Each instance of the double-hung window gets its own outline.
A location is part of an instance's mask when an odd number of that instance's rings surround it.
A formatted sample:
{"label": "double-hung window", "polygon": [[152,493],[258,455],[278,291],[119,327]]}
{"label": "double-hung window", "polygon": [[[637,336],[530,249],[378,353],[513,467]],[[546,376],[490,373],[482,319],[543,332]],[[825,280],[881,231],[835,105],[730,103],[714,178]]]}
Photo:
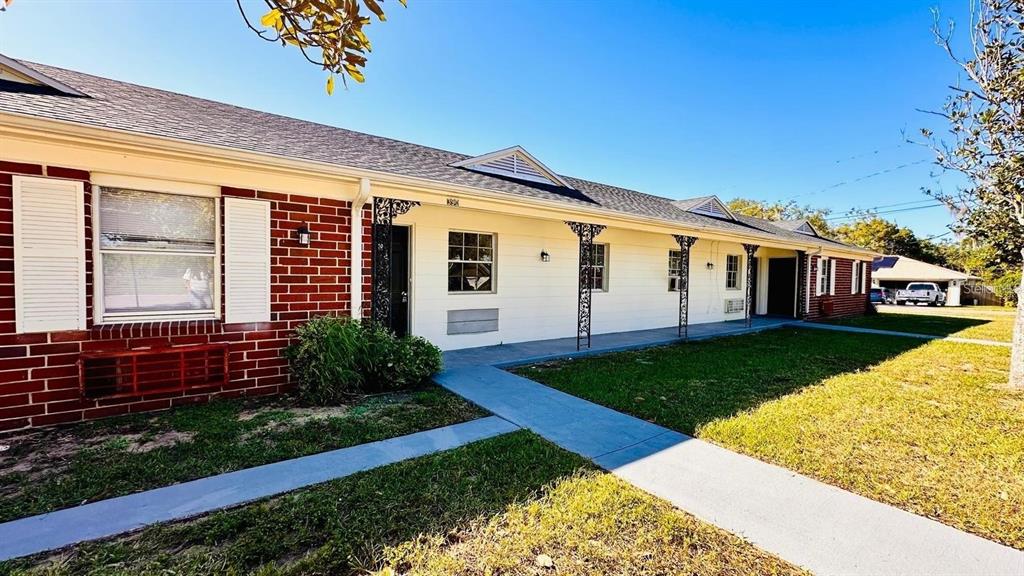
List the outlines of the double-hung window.
{"label": "double-hung window", "polygon": [[591,274],[589,285],[591,291],[608,291],[608,260],[609,250],[607,244],[594,244],[592,249]]}
{"label": "double-hung window", "polygon": [[448,292],[494,292],[494,249],[495,243],[493,234],[450,231],[448,243]]}
{"label": "double-hung window", "polygon": [[738,255],[727,255],[726,260],[726,289],[739,289],[740,283],[740,267],[741,257]]}
{"label": "double-hung window", "polygon": [[835,273],[834,264],[834,260],[822,256],[818,261],[816,295],[820,296],[828,294],[834,294],[834,277]]}
{"label": "double-hung window", "polygon": [[854,260],[851,263],[851,294],[859,294],[863,291],[862,282],[864,267],[864,262]]}
{"label": "double-hung window", "polygon": [[668,291],[678,291],[681,289],[680,282],[680,277],[682,266],[682,252],[678,250],[669,250],[668,269]]}
{"label": "double-hung window", "polygon": [[98,322],[126,321],[148,319],[206,319],[219,317],[218,208],[216,198],[103,187],[99,191],[96,277],[98,290]]}

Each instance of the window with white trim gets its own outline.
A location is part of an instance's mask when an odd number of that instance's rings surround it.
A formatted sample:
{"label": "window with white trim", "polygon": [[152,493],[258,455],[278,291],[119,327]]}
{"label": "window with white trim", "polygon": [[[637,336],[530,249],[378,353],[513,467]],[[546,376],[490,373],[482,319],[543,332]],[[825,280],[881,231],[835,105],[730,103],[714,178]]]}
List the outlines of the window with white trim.
{"label": "window with white trim", "polygon": [[97,259],[95,269],[98,292],[97,322],[155,319],[206,319],[219,317],[218,208],[216,198],[107,187],[101,187],[98,199]]}
{"label": "window with white trim", "polygon": [[448,245],[448,292],[494,292],[494,249],[495,243],[493,234],[468,232],[450,231]]}
{"label": "window with white trim", "polygon": [[740,285],[740,267],[741,257],[738,255],[727,255],[726,260],[726,289],[739,289]]}
{"label": "window with white trim", "polygon": [[598,244],[594,243],[592,251],[592,272],[589,285],[591,291],[608,291],[608,266],[609,248],[607,244]]}
{"label": "window with white trim", "polygon": [[668,269],[668,291],[678,291],[681,289],[680,282],[680,277],[682,265],[682,252],[679,250],[669,250]]}
{"label": "window with white trim", "polygon": [[862,290],[862,278],[864,262],[853,260],[855,261],[851,261],[851,294],[860,294]]}
{"label": "window with white trim", "polygon": [[824,257],[819,257],[817,271],[817,280],[816,295],[820,296],[828,294],[834,294],[835,277],[834,260]]}

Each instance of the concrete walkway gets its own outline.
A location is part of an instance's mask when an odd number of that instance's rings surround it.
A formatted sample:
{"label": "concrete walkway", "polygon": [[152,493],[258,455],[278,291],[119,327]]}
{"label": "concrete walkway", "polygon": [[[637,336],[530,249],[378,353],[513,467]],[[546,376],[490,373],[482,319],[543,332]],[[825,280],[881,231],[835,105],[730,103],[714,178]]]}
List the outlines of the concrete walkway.
{"label": "concrete walkway", "polygon": [[161,522],[183,519],[324,482],[400,461],[458,447],[468,443],[515,431],[518,427],[500,418],[492,416],[450,426],[223,474],[0,524],[0,561],[63,547],[84,541],[112,536]]}
{"label": "concrete walkway", "polygon": [[[485,365],[505,367],[535,363],[548,360],[639,349],[681,342],[676,325],[664,328],[592,335],[592,348],[577,351],[575,337],[524,342],[455,350],[445,352],[445,367],[450,368],[475,365]],[[750,328],[746,328],[744,320],[693,325],[688,328],[690,341],[757,332],[789,325],[799,325],[803,322],[790,318],[754,317]]]}
{"label": "concrete walkway", "polygon": [[[818,574],[867,574],[1024,576],[1024,553],[990,541],[822,483],[812,479],[561,392],[486,364],[468,365],[467,357],[505,365],[522,363],[505,349],[467,353],[436,379],[443,386],[503,418],[535,432],[562,447],[585,456],[616,475],[698,517],[741,536],[765,550]],[[607,352],[612,348],[594,348],[590,353]],[[522,346],[530,354],[534,348]]]}
{"label": "concrete walkway", "polygon": [[952,342],[984,345],[990,346],[1011,348],[1011,343],[990,340],[933,335],[896,331],[874,329],[828,324],[807,322],[798,324],[800,327],[807,328],[836,331],[913,338],[925,340],[940,340]]}

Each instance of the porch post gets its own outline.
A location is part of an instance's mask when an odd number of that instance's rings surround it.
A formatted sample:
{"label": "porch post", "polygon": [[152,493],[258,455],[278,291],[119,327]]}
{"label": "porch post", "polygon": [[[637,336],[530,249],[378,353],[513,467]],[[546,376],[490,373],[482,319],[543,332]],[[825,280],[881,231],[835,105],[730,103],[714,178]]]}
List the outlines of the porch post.
{"label": "porch post", "polygon": [[377,197],[373,199],[372,262],[372,271],[371,318],[374,322],[386,327],[391,326],[391,294],[392,270],[391,255],[392,227],[394,218],[407,212],[420,203],[409,201],[389,198]]}
{"label": "porch post", "polygon": [[673,235],[680,248],[679,289],[679,306],[678,329],[678,336],[684,338],[688,338],[688,304],[689,288],[688,279],[689,273],[690,251],[693,244],[697,241],[696,237],[681,235]]}
{"label": "porch post", "polygon": [[752,325],[752,291],[753,287],[752,280],[754,258],[754,254],[760,246],[753,244],[742,244],[746,254],[745,309],[745,323],[748,328]]}
{"label": "porch post", "polygon": [[565,222],[579,239],[578,297],[577,334],[577,350],[581,350],[581,342],[584,337],[588,349],[591,345],[591,285],[593,274],[593,239],[605,229],[604,225],[591,224],[569,221]]}
{"label": "porch post", "polygon": [[797,251],[797,293],[797,306],[795,318],[802,319],[805,317],[805,299],[807,296],[807,260],[805,251]]}

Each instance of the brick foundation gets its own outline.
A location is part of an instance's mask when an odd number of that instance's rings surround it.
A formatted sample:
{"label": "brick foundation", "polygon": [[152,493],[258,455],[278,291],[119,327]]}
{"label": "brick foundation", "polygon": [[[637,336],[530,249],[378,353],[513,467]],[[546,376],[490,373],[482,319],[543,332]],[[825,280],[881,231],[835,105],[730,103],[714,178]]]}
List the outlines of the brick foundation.
{"label": "brick foundation", "polygon": [[[295,326],[314,316],[325,314],[349,315],[351,311],[350,276],[350,203],[339,200],[222,187],[222,197],[258,198],[271,202],[271,322],[252,324],[227,324],[218,320],[149,322],[93,325],[92,190],[89,173],[71,169],[0,161],[0,431],[70,422],[203,402],[214,396],[228,397],[277,393],[289,386],[287,363],[281,354]],[[18,334],[15,330],[12,175],[33,175],[82,181],[85,185],[87,253],[87,329],[82,331]],[[227,342],[229,346],[229,381],[225,384],[132,398],[82,399],[79,389],[77,361],[80,352]],[[309,247],[298,246],[294,230],[306,222],[314,236]],[[364,210],[364,262],[370,262],[370,209]],[[370,267],[364,266],[364,309],[369,310]],[[223,258],[220,283],[223,288]],[[223,313],[223,289],[220,305]]]}

